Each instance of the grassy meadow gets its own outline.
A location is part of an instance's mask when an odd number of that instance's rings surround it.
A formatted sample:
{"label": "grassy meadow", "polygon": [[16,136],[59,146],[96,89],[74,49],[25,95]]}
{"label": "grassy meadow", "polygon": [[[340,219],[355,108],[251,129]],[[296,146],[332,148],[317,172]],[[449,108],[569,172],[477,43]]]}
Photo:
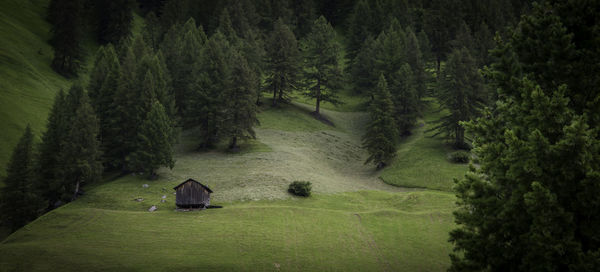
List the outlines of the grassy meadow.
{"label": "grassy meadow", "polygon": [[[445,271],[450,264],[448,234],[453,227],[454,194],[450,192],[453,178],[462,176],[467,166],[449,163],[446,157],[449,149],[441,139],[428,137],[425,131],[439,115],[435,101],[431,100],[413,135],[400,142],[397,159],[383,171],[376,171],[374,165],[363,165],[367,155],[362,146],[362,135],[369,118],[365,112],[367,101],[344,89],[340,94],[343,105],[322,104],[322,115],[334,125],[314,119],[314,101],[295,93],[292,103],[273,108],[266,97],[259,115],[260,125],[255,128],[257,139],[243,142],[239,153],[226,152],[227,142],[210,151],[199,151],[195,130],[184,131],[176,148],[176,166],[172,169],[159,169],[159,179],[150,181],[139,175],[132,174],[85,186],[86,194],[78,200],[48,213],[9,236],[0,243],[0,271],[179,271],[184,270],[231,271]],[[0,177],[4,174],[8,156],[27,123],[31,123],[35,133],[39,138],[56,90],[69,87],[70,82],[53,72],[50,66],[52,51],[48,43],[50,25],[42,18],[47,0],[18,1],[8,0],[0,2],[0,126]],[[189,177],[202,181],[214,191],[210,202],[225,208],[191,212],[175,212],[173,187]],[[313,195],[308,198],[292,197],[286,190],[289,183],[298,180],[313,183]],[[136,17],[134,31],[139,32],[142,18]],[[159,209],[151,213],[146,210],[155,204]]]}
{"label": "grassy meadow", "polygon": [[[360,146],[360,132],[368,117],[363,113],[349,113],[324,110],[324,114],[337,126],[330,127],[311,117],[306,109],[311,106],[295,103],[280,109],[264,109],[260,115],[261,122],[277,116],[278,122],[257,127],[257,139],[248,143],[245,152],[232,154],[220,149],[207,152],[194,151],[197,145],[192,132],[185,132],[177,149],[177,163],[174,169],[161,169],[159,180],[149,181],[140,176],[128,175],[106,183],[87,185],[85,196],[45,215],[10,236],[0,244],[0,266],[12,270],[45,271],[49,266],[62,271],[148,270],[159,271],[177,271],[185,269],[205,269],[209,271],[269,270],[300,271],[329,270],[338,271],[444,271],[449,264],[450,245],[447,241],[448,233],[454,226],[452,215],[455,199],[452,193],[444,191],[402,188],[385,184],[379,177],[388,171],[375,171],[371,165],[362,165],[366,154]],[[197,178],[213,189],[212,202],[225,208],[186,213],[175,211],[173,187],[188,177]],[[293,197],[286,192],[287,185],[294,180],[312,181],[314,195],[306,199]],[[441,173],[424,172],[418,187],[451,188],[452,177],[436,180]],[[446,161],[444,152],[423,152],[444,167],[452,169],[457,166]],[[401,143],[399,156],[409,141],[436,141],[443,146],[441,140],[415,133],[414,138]],[[419,167],[401,160],[396,160],[389,170]],[[410,147],[416,153],[426,150],[426,145],[417,144]],[[151,213],[146,210],[156,204],[158,211]],[[314,129],[294,130],[295,126]]]}

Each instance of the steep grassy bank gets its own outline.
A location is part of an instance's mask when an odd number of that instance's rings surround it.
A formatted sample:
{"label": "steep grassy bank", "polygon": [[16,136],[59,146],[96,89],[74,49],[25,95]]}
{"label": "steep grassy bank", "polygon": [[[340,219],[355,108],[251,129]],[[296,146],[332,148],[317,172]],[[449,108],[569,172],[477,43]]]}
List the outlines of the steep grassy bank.
{"label": "steep grassy bank", "polygon": [[44,20],[48,0],[2,0],[0,4],[0,54],[0,132],[0,177],[5,176],[6,166],[12,149],[23,132],[27,124],[31,124],[34,134],[39,136],[45,125],[46,119],[55,94],[61,88],[68,88],[69,82],[51,69],[50,65],[53,55],[53,49],[47,42],[51,36],[50,30],[52,26]]}

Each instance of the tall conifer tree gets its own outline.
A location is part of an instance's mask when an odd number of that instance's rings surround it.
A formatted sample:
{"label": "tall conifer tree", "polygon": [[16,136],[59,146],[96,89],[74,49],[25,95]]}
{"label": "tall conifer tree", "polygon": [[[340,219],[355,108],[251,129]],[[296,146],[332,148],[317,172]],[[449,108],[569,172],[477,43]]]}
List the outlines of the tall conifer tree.
{"label": "tall conifer tree", "polygon": [[61,160],[64,165],[64,170],[63,179],[65,190],[61,198],[65,201],[73,200],[77,198],[81,190],[81,185],[85,183],[91,183],[100,180],[103,169],[101,161],[101,154],[100,143],[98,139],[99,127],[99,123],[91,106],[87,94],[83,93],[79,105],[72,118],[72,125],[65,139],[64,150],[63,156]]}
{"label": "tall conifer tree", "polygon": [[239,53],[235,53],[232,59],[233,63],[232,68],[232,84],[225,95],[228,99],[225,102],[227,106],[223,126],[224,134],[231,139],[230,149],[234,150],[238,150],[238,140],[251,138],[255,138],[255,133],[253,129],[254,125],[258,124],[258,120],[256,115],[257,107],[254,102],[256,91],[256,74],[250,68],[245,58]]}
{"label": "tall conifer tree", "polygon": [[307,88],[306,95],[316,100],[315,114],[320,115],[320,102],[325,101],[334,104],[341,103],[338,99],[337,94],[342,86],[342,68],[340,64],[340,54],[341,46],[336,40],[336,35],[334,29],[322,15],[313,24],[311,31],[307,36],[303,46],[305,57],[304,77],[306,82]]}
{"label": "tall conifer tree", "polygon": [[131,156],[131,164],[134,169],[144,171],[151,178],[156,176],[156,169],[162,166],[173,168],[175,163],[173,156],[173,145],[175,141],[175,132],[173,124],[161,103],[155,100],[152,103],[150,111],[147,114],[145,119],[141,125],[137,137],[137,149]]}
{"label": "tall conifer tree", "polygon": [[273,94],[273,105],[277,105],[277,101],[283,101],[287,99],[291,91],[298,87],[298,75],[300,71],[299,62],[300,64],[300,54],[296,38],[291,30],[285,25],[283,20],[279,19],[274,23],[274,28],[266,45],[267,57],[267,87]]}
{"label": "tall conifer tree", "polygon": [[54,57],[52,61],[52,67],[59,73],[65,76],[70,77],[75,76],[80,68],[84,56],[82,46],[84,20],[81,17],[83,13],[83,4],[82,0],[54,0],[53,9],[56,14],[52,15],[53,25],[52,30],[53,36],[50,42],[54,48]]}
{"label": "tall conifer tree", "polygon": [[13,231],[23,226],[36,218],[43,206],[43,202],[39,196],[39,193],[35,183],[33,144],[33,135],[28,125],[18,143],[14,149],[7,168],[7,176],[4,181],[5,187],[0,190],[0,218],[4,224],[8,226]]}
{"label": "tall conifer tree", "polygon": [[377,91],[373,100],[369,108],[369,112],[371,120],[367,127],[367,131],[363,139],[363,147],[368,150],[369,156],[365,163],[374,163],[378,169],[384,168],[388,162],[396,156],[396,142],[398,134],[393,114],[394,110],[392,99],[387,87],[387,83],[383,74],[381,74],[377,86]]}
{"label": "tall conifer tree", "polygon": [[448,60],[439,80],[438,98],[442,106],[449,110],[450,113],[435,121],[436,125],[428,131],[437,131],[434,135],[444,134],[449,137],[453,137],[453,144],[455,148],[468,148],[468,144],[465,141],[464,128],[461,124],[461,122],[472,120],[479,115],[479,111],[483,108],[487,95],[483,86],[482,78],[479,72],[476,68],[475,60],[472,58],[467,49],[463,47],[462,49],[453,51]]}

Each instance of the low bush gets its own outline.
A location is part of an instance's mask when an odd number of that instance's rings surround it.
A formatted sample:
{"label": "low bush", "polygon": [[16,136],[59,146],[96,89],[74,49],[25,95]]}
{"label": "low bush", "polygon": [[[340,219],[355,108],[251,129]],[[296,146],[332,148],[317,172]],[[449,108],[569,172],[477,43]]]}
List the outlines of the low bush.
{"label": "low bush", "polygon": [[288,192],[297,196],[301,196],[306,197],[310,196],[312,186],[310,182],[304,181],[294,181],[289,185]]}
{"label": "low bush", "polygon": [[451,162],[458,163],[468,163],[470,159],[470,153],[466,151],[455,151],[457,152],[450,153],[448,157]]}

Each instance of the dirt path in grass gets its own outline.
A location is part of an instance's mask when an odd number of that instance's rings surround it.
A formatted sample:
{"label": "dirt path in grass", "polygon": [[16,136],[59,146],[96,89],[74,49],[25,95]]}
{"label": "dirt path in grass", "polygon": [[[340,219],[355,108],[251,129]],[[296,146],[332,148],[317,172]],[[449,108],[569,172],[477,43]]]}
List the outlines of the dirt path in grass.
{"label": "dirt path in grass", "polygon": [[290,197],[286,191],[288,184],[296,180],[309,181],[313,183],[313,193],[330,193],[365,190],[404,191],[405,189],[385,184],[378,178],[379,174],[373,165],[363,165],[367,155],[361,144],[361,135],[368,115],[361,113],[345,113],[324,110],[323,115],[337,125],[337,129],[309,132],[287,131],[268,129],[256,129],[257,140],[269,147],[273,151],[241,154],[228,154],[221,152],[190,152],[178,154],[175,168],[171,171],[163,169],[160,174],[170,180],[181,180],[192,177],[207,183],[215,192],[213,198],[223,201],[285,198]]}

